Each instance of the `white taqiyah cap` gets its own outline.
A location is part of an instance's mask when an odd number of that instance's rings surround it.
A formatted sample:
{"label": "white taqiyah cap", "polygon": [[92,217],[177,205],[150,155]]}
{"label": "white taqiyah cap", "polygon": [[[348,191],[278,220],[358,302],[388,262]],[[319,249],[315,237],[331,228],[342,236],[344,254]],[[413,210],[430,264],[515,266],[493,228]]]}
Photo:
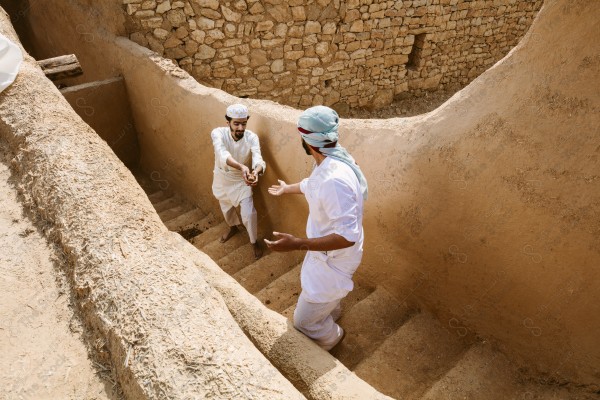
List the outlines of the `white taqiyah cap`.
{"label": "white taqiyah cap", "polygon": [[226,115],[231,118],[247,118],[249,114],[248,113],[248,108],[245,106],[241,104],[234,104],[229,106],[228,106],[226,111]]}

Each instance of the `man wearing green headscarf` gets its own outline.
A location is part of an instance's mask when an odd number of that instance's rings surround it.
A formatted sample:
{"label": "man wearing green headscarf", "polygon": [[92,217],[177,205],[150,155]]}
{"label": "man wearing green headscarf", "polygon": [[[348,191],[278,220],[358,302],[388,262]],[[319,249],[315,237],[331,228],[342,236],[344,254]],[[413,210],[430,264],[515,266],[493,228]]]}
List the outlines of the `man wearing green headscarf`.
{"label": "man wearing green headscarf", "polygon": [[299,238],[286,233],[272,232],[277,240],[271,241],[265,239],[267,246],[275,251],[308,250],[303,263],[301,273],[302,290],[294,314],[294,326],[313,340],[325,350],[330,350],[343,339],[344,330],[335,322],[340,314],[340,302],[353,288],[352,277],[362,259],[364,235],[362,226],[363,212],[363,203],[368,193],[367,181],[361,170],[352,157],[338,142],[339,117],[333,109],[323,106],[316,106],[308,109],[300,115],[298,125],[303,147],[307,154],[314,158],[316,165],[310,176],[298,183],[289,185],[280,180],[278,185],[269,187],[269,193],[276,196],[284,194],[305,194],[309,207],[309,215],[306,228],[307,238]]}

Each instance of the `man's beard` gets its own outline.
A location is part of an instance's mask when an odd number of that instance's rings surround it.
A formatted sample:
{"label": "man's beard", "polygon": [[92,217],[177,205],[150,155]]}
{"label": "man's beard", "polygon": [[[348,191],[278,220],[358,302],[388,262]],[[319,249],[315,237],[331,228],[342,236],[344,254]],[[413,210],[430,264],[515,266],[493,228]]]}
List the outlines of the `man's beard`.
{"label": "man's beard", "polygon": [[311,155],[310,149],[309,147],[303,139],[301,139],[302,146],[307,155]]}
{"label": "man's beard", "polygon": [[241,140],[239,139],[243,138],[245,131],[242,131],[238,132],[232,129],[231,128],[231,133],[235,140]]}

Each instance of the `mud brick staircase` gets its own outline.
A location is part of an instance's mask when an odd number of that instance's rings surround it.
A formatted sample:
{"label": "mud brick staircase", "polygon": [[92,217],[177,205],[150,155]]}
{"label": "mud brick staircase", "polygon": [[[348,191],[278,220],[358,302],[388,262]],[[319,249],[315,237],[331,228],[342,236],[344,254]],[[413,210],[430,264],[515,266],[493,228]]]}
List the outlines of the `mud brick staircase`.
{"label": "mud brick staircase", "polygon": [[[371,288],[356,285],[354,290],[342,301],[342,314],[338,322],[346,330],[346,338],[330,352],[352,371],[382,393],[397,399],[449,400],[460,399],[488,400],[497,399],[600,399],[600,396],[570,388],[547,384],[525,378],[518,368],[488,342],[474,338],[466,339],[448,326],[441,323],[428,313],[409,308],[397,300],[382,287]],[[262,258],[256,261],[247,235],[243,229],[224,244],[218,240],[228,228],[221,215],[206,214],[177,195],[157,189],[150,180],[138,174],[137,179],[146,192],[161,219],[169,229],[180,233],[197,248],[212,258],[220,267],[269,308],[291,319],[301,288],[299,278],[303,252],[284,253],[269,252],[266,248]]]}

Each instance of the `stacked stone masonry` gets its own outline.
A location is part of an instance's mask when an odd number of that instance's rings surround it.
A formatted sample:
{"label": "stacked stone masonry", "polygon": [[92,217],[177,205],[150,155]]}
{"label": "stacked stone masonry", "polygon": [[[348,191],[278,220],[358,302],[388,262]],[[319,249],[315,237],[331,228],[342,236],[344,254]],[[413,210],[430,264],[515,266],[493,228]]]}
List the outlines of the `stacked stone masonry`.
{"label": "stacked stone masonry", "polygon": [[464,86],[508,53],[526,32],[542,4],[542,0],[414,0],[397,1],[377,0],[235,0],[229,1],[207,0],[174,1],[170,0],[122,0],[128,19],[128,31],[132,40],[175,62],[199,81],[237,96],[266,99],[296,107],[304,107],[321,104],[342,108],[366,107],[376,109],[390,104],[397,95]]}

